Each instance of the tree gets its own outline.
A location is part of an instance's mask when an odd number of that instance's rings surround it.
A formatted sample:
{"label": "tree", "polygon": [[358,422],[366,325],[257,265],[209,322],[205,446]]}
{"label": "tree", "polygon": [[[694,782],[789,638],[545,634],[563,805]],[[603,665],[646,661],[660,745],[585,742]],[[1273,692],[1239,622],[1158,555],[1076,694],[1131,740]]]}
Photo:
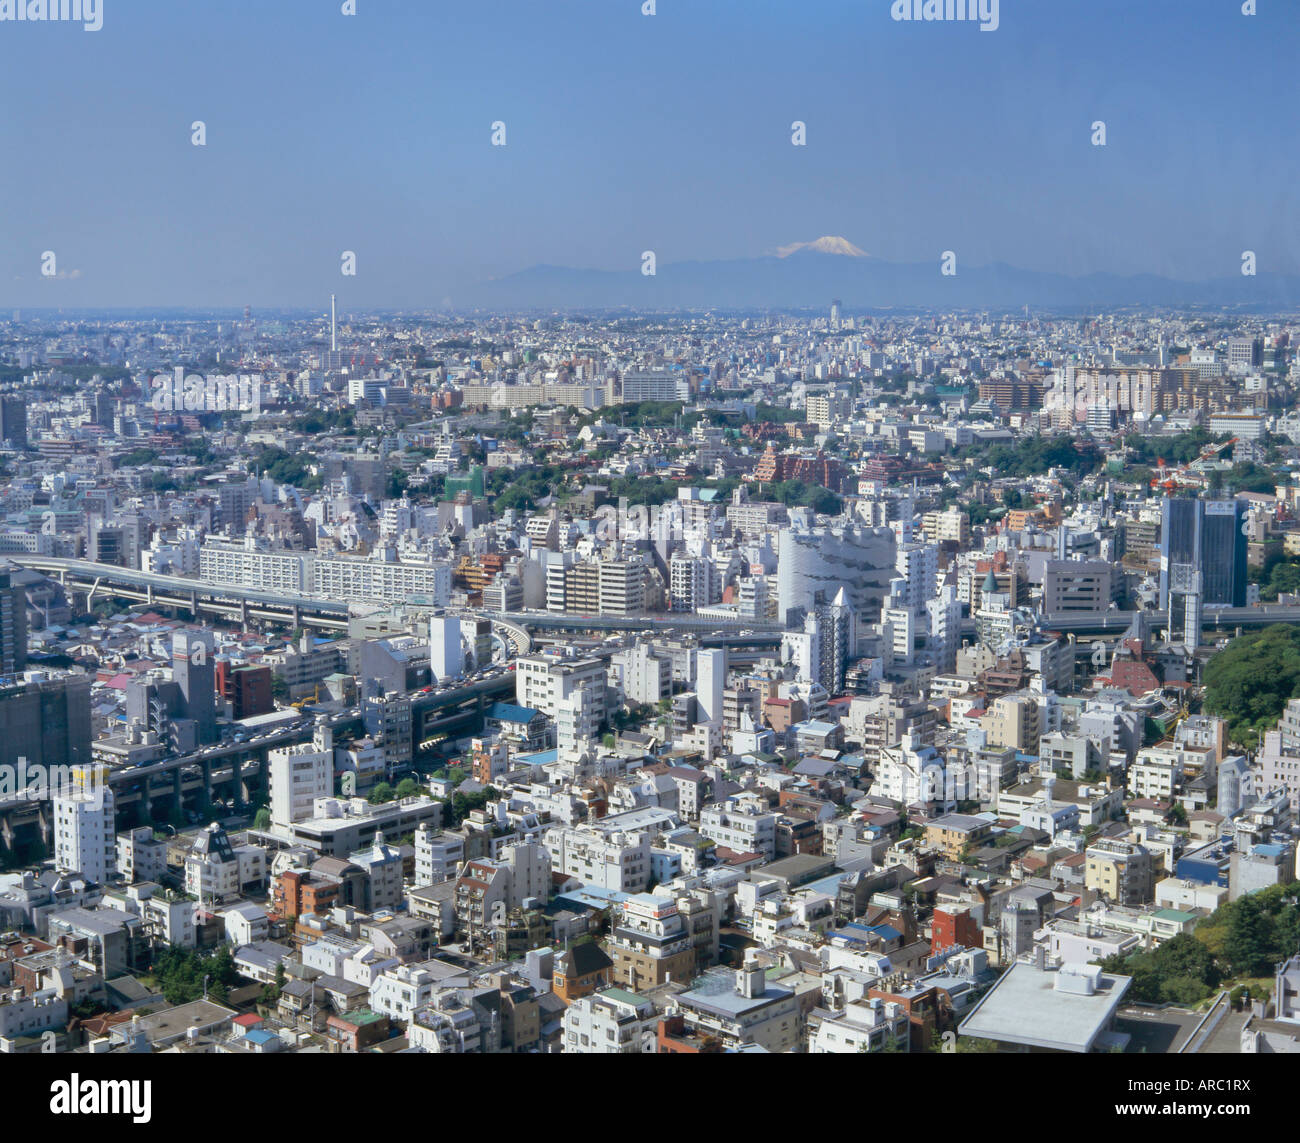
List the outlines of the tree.
{"label": "tree", "polygon": [[417,796],[420,791],[420,785],[413,779],[409,777],[401,780],[396,787],[395,796],[399,799],[403,799]]}
{"label": "tree", "polygon": [[257,830],[265,830],[269,828],[271,824],[271,815],[268,807],[263,807],[257,811],[254,817],[253,824],[253,828]]}
{"label": "tree", "polygon": [[1236,901],[1229,921],[1225,951],[1235,972],[1240,975],[1260,976],[1270,972],[1274,964],[1273,927],[1272,918],[1265,913],[1253,894],[1247,894]]}
{"label": "tree", "polygon": [[1237,637],[1211,659],[1205,670],[1205,711],[1225,717],[1232,741],[1252,749],[1258,742],[1261,732],[1274,726],[1289,699],[1300,696],[1300,625],[1274,624],[1255,632]]}
{"label": "tree", "polygon": [[376,805],[393,801],[396,795],[393,787],[386,782],[380,782],[373,787],[368,796],[368,800],[369,804]]}

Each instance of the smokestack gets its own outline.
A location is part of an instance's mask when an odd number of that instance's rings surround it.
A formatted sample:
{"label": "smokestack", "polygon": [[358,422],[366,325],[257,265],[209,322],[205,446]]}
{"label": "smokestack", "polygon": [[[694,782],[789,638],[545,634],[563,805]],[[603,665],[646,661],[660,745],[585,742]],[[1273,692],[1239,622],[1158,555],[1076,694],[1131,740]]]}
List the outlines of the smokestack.
{"label": "smokestack", "polygon": [[331,294],[331,352],[337,352],[336,333],[336,318],[335,295]]}

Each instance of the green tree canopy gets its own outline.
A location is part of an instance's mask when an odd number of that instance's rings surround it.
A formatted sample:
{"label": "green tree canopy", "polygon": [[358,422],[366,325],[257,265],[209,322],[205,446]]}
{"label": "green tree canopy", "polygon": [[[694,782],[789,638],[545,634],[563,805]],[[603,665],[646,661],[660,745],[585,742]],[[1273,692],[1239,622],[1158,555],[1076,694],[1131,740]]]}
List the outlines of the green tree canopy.
{"label": "green tree canopy", "polygon": [[1300,625],[1276,624],[1255,632],[1237,637],[1212,658],[1205,671],[1206,696],[1205,710],[1226,718],[1231,739],[1249,748],[1256,746],[1263,731],[1273,728],[1289,699],[1300,695]]}

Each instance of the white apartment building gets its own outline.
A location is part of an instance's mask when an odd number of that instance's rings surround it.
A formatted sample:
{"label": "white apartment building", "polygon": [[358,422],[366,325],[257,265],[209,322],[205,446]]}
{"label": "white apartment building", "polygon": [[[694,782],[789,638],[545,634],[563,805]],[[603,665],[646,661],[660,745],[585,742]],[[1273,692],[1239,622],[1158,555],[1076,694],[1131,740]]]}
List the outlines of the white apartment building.
{"label": "white apartment building", "polygon": [[376,1012],[405,1023],[409,1023],[415,1010],[430,1003],[438,987],[436,978],[431,972],[416,965],[396,965],[380,973],[370,988],[370,1007]]}
{"label": "white apartment building", "polygon": [[591,686],[595,691],[599,723],[606,717],[604,693],[605,683],[605,665],[601,659],[568,659],[552,655],[540,654],[520,657],[516,662],[516,702],[522,707],[539,710],[552,718],[556,717],[560,701],[571,696],[580,686]]}
{"label": "white apartment building", "polygon": [[910,1033],[910,1022],[901,1005],[876,998],[861,998],[849,1002],[841,1010],[823,1018],[811,1036],[809,1046],[809,1054],[837,1054],[885,1051],[889,1048],[906,1052]]}
{"label": "white apartment building", "polygon": [[558,702],[555,717],[558,755],[562,759],[574,759],[593,749],[604,712],[604,684],[599,687],[580,686]]}
{"label": "white apartment building", "polygon": [[653,1002],[621,989],[613,988],[574,1000],[564,1012],[564,1051],[585,1054],[635,1054],[655,1052],[657,1015]]}
{"label": "white apartment building", "polygon": [[200,552],[200,577],[208,583],[233,585],[253,590],[322,597],[330,599],[399,602],[416,595],[437,606],[447,606],[451,597],[451,567],[445,563],[414,564],[388,563],[370,559],[319,556],[297,552],[261,552],[245,546],[208,540]]}
{"label": "white apartment building", "polygon": [[713,583],[715,576],[715,566],[707,558],[676,555],[670,560],[670,605],[672,611],[687,613],[696,611],[714,602]]}
{"label": "white apartment building", "polygon": [[609,677],[615,691],[621,691],[624,701],[630,704],[655,705],[671,693],[671,660],[655,655],[649,643],[638,643],[632,647],[618,651],[610,659]]}
{"label": "white apartment building", "polygon": [[312,574],[315,557],[309,554],[290,552],[260,552],[247,547],[209,540],[200,551],[200,578],[208,583],[233,585],[252,590],[279,592],[302,595],[310,591],[313,583]]}
{"label": "white apartment building", "polygon": [[465,858],[465,837],[461,834],[432,829],[426,825],[421,825],[416,831],[414,837],[415,861],[415,885],[422,886],[440,883],[456,876]]}
{"label": "white apartment building", "polygon": [[92,881],[102,884],[117,871],[114,795],[107,783],[107,772],[99,768],[93,770],[80,768],[74,771],[74,786],[70,789],[54,793],[52,798],[56,865],[61,870],[79,872]]}
{"label": "white apartment building", "polygon": [[872,797],[882,797],[906,806],[916,803],[932,803],[942,812],[948,812],[955,808],[958,797],[966,797],[965,792],[957,789],[959,782],[949,776],[944,757],[932,746],[923,746],[910,731],[899,745],[881,749],[875,778],[869,792]]}
{"label": "white apartment building", "polygon": [[543,843],[551,858],[553,871],[580,879],[583,883],[628,893],[639,893],[647,887],[650,875],[651,851],[649,835],[644,832],[605,832],[586,826],[580,825],[572,827],[552,827],[543,836]]}
{"label": "white apartment building", "polygon": [[272,826],[280,828],[312,818],[316,799],[328,797],[333,793],[334,752],[332,731],[327,725],[319,724],[311,742],[268,750],[270,809]]}
{"label": "white apartment building", "polygon": [[898,604],[919,613],[928,601],[933,598],[937,590],[938,568],[938,548],[933,544],[922,544],[908,543],[899,545],[896,552],[896,569],[898,576],[906,585]]}
{"label": "white apartment building", "polygon": [[767,862],[775,858],[775,835],[778,815],[774,813],[753,813],[738,809],[733,799],[724,805],[713,805],[706,807],[700,812],[699,833],[738,853],[760,853]]}

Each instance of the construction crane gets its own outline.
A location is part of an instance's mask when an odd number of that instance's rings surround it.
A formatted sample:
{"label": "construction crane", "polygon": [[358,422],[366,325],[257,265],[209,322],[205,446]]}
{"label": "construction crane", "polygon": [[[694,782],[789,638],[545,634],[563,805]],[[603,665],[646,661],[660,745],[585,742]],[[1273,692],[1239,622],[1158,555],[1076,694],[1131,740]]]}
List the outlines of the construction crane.
{"label": "construction crane", "polygon": [[1151,488],[1161,488],[1167,493],[1175,492],[1182,488],[1195,486],[1197,481],[1179,478],[1184,474],[1192,473],[1194,466],[1203,464],[1215,458],[1222,452],[1239,441],[1234,437],[1224,442],[1209,446],[1202,450],[1194,460],[1171,469],[1162,458],[1157,458],[1157,470],[1151,481]]}

